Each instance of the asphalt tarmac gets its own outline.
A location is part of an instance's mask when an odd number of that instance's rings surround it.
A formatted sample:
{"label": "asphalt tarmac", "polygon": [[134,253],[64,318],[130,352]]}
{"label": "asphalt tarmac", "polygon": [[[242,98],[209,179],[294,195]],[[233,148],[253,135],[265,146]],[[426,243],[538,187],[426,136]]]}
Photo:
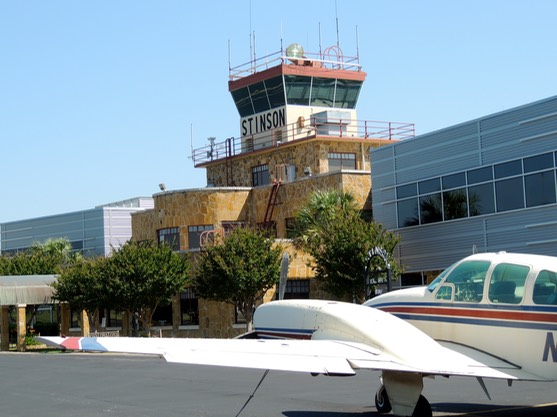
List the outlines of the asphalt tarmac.
{"label": "asphalt tarmac", "polygon": [[[249,403],[242,409],[264,375],[263,371],[229,368],[169,364],[158,358],[145,356],[75,353],[0,353],[0,415],[14,417],[95,417],[106,416],[129,417],[330,417],[364,417],[379,416],[374,408],[373,396],[379,385],[379,372],[361,372],[354,377],[329,377],[270,371]],[[556,415],[555,383],[515,383],[510,389],[504,381],[485,381],[493,400],[488,399],[475,379],[465,378],[443,379],[426,380],[423,393],[430,402],[435,416],[487,416],[532,417]]]}

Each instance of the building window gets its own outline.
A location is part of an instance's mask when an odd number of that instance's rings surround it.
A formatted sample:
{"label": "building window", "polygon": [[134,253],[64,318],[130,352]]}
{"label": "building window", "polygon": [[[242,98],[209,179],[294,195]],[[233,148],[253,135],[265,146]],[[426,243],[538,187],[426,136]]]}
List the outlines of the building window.
{"label": "building window", "polygon": [[268,185],[270,183],[269,170],[268,164],[263,164],[252,167],[252,186]]}
{"label": "building window", "polygon": [[424,276],[420,273],[405,273],[401,274],[401,287],[416,286],[421,286],[426,284],[424,281]]}
{"label": "building window", "polygon": [[194,225],[192,226],[188,226],[188,244],[190,250],[195,249],[200,249],[201,247],[202,233],[210,231],[214,229],[213,225]]}
{"label": "building window", "polygon": [[495,212],[495,204],[493,184],[494,183],[490,182],[485,184],[476,185],[468,187],[469,210],[470,216],[473,216],[489,214]]}
{"label": "building window", "polygon": [[434,194],[430,194],[425,196],[421,196],[419,200],[420,204],[420,223],[425,224],[443,221],[442,214],[442,202],[440,193],[436,193]]}
{"label": "building window", "polygon": [[452,190],[443,193],[443,220],[449,220],[467,217],[468,215],[468,208],[467,199],[466,188],[462,188],[458,189]]}
{"label": "building window", "polygon": [[171,228],[159,229],[157,232],[157,239],[159,244],[166,244],[173,250],[180,250],[180,227],[173,227]]}
{"label": "building window", "polygon": [[110,328],[115,328],[122,327],[123,316],[122,312],[109,309],[107,310],[103,310],[99,311],[99,318],[101,327]]}
{"label": "building window", "polygon": [[396,200],[398,227],[405,227],[477,216],[557,203],[557,182],[554,153],[551,152],[447,175],[396,186]]}
{"label": "building window", "polygon": [[524,173],[529,173],[537,171],[545,170],[551,168],[553,168],[554,164],[553,157],[553,153],[547,153],[545,154],[537,155],[532,157],[524,158],[523,162],[524,164]]}
{"label": "building window", "polygon": [[418,198],[411,198],[409,199],[401,200],[397,202],[397,211],[398,223],[399,227],[405,227],[417,225],[419,224],[418,209]]}
{"label": "building window", "polygon": [[525,181],[526,206],[529,207],[539,206],[549,204],[556,203],[555,178],[555,174],[553,170],[547,171],[526,175],[524,179]]}
{"label": "building window", "polygon": [[516,177],[498,181],[495,183],[496,197],[496,206],[497,212],[501,212],[523,208],[524,206],[524,194],[522,177]]}
{"label": "building window", "polygon": [[224,237],[228,236],[231,233],[236,229],[241,228],[245,228],[247,225],[247,223],[243,221],[222,221],[221,223]]}
{"label": "building window", "polygon": [[474,169],[467,172],[467,176],[468,184],[474,184],[493,180],[493,170],[492,166],[485,167]]}
{"label": "building window", "polygon": [[152,326],[171,326],[173,321],[172,318],[173,318],[172,309],[172,303],[167,305],[159,305],[155,310],[152,317]]}
{"label": "building window", "polygon": [[70,310],[70,327],[73,328],[79,328],[81,325],[81,321],[80,312],[79,310],[71,309]]}
{"label": "building window", "polygon": [[188,288],[180,294],[180,305],[181,325],[199,325],[199,317],[198,298],[194,293],[192,289]]}
{"label": "building window", "polygon": [[401,199],[409,197],[416,196],[417,194],[417,184],[415,183],[399,186],[396,188],[396,192],[397,198]]}
{"label": "building window", "polygon": [[344,169],[356,170],[356,153],[351,153],[329,152],[328,155],[329,171],[338,171]]}
{"label": "building window", "polygon": [[[310,281],[307,279],[295,279],[286,281],[286,286],[284,295],[284,299],[310,299]],[[278,296],[278,290],[277,292],[277,298]]]}
{"label": "building window", "polygon": [[285,222],[286,238],[288,239],[292,239],[296,237],[296,219],[295,217],[285,218]]}

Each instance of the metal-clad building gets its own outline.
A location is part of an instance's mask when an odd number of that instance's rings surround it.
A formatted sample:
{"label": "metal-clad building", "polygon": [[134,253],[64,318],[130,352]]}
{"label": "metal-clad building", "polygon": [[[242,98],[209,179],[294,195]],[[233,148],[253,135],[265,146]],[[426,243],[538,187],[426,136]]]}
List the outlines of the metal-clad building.
{"label": "metal-clad building", "polygon": [[131,238],[132,233],[131,224],[131,213],[148,209],[152,209],[154,205],[152,197],[138,197],[122,201],[99,206],[92,209],[4,223],[0,225],[0,252],[9,254],[24,250],[32,246],[36,242],[44,242],[48,239],[65,238],[71,242],[73,250],[82,252],[85,256],[107,256],[114,248],[118,248]]}
{"label": "metal-clad building", "polygon": [[371,149],[373,218],[388,229],[400,233],[401,239],[397,255],[407,272],[424,272],[442,269],[473,251],[509,251],[557,255],[557,214],[556,191],[557,143],[557,96],[481,118],[383,147]]}

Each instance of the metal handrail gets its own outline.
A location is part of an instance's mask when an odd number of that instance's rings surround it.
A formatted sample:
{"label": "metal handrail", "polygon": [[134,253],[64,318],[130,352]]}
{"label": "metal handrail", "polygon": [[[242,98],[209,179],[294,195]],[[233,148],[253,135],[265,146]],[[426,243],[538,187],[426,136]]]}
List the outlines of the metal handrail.
{"label": "metal handrail", "polygon": [[358,57],[353,57],[345,56],[340,53],[336,55],[339,58],[335,59],[333,54],[305,52],[303,57],[290,57],[285,55],[284,51],[278,51],[244,63],[234,67],[229,68],[229,80],[234,81],[253,74],[276,66],[282,64],[288,63],[294,65],[300,65],[299,62],[308,63],[312,63],[322,68],[361,71],[361,66],[358,61]]}
{"label": "metal handrail", "polygon": [[[283,146],[293,141],[300,141],[312,139],[319,137],[328,137],[352,139],[354,138],[374,140],[390,140],[399,141],[415,137],[415,125],[411,123],[376,121],[367,120],[354,122],[349,120],[335,119],[329,119],[327,123],[313,120],[302,128],[297,122],[269,131],[265,134],[249,137],[239,138],[231,137],[221,142],[217,142],[192,150],[192,157],[195,167],[207,163],[254,151],[256,148],[246,143],[251,139],[257,140],[257,150],[266,148]],[[280,131],[280,135],[276,133]]]}

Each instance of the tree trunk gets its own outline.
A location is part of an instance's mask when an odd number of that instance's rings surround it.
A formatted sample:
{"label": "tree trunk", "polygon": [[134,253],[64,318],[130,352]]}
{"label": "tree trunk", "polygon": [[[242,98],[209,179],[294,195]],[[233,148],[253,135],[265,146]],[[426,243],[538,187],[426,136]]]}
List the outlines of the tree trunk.
{"label": "tree trunk", "polygon": [[246,321],[246,332],[251,332],[253,329],[254,304],[252,300],[246,302],[240,303],[240,309]]}

